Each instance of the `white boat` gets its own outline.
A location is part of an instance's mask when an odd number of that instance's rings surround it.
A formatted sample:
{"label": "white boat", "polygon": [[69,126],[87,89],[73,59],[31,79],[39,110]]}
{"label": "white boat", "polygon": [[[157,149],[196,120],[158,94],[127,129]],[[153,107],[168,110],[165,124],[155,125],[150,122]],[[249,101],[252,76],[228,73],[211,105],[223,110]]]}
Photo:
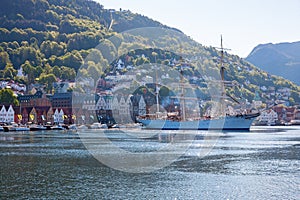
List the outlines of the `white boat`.
{"label": "white boat", "polygon": [[79,130],[87,130],[89,128],[85,125],[80,125],[76,128]]}
{"label": "white boat", "polygon": [[105,124],[99,123],[95,122],[97,123],[92,123],[94,124],[90,125],[90,129],[106,129],[109,127]]}
{"label": "white boat", "polygon": [[29,131],[30,129],[29,127],[16,124],[16,123],[11,124],[13,125],[3,126],[3,128],[5,132],[18,131]]}
{"label": "white boat", "polygon": [[51,130],[65,130],[66,128],[59,124],[60,125],[55,125],[51,127]]}
{"label": "white boat", "polygon": [[30,127],[29,125],[30,131],[38,131],[47,130],[47,127],[46,127],[42,125],[31,125]]}
{"label": "white boat", "polygon": [[[185,102],[184,92],[182,92],[181,97],[179,97],[181,102],[181,108],[182,116],[176,115],[172,117],[168,115],[164,117],[159,117],[158,112],[158,108],[156,114],[148,114],[144,116],[138,116],[137,121],[141,123],[144,127],[149,129],[170,130],[242,130],[249,131],[252,123],[256,117],[260,115],[260,113],[250,113],[234,115],[225,114],[217,116],[198,119],[185,119]],[[224,54],[223,50],[222,37],[221,38],[221,65],[220,70],[221,80],[220,82],[222,86],[220,100],[222,102],[229,97],[235,101],[240,103],[232,97],[226,94],[224,84],[229,81],[224,81],[224,74],[225,68],[223,65],[223,60]],[[181,81],[179,81],[183,84],[183,71],[181,68]],[[158,88],[156,94],[156,98],[158,103]],[[182,91],[184,90],[182,86]]]}
{"label": "white boat", "polygon": [[31,129],[29,127],[21,126],[17,127],[16,127],[10,131],[28,131]]}
{"label": "white boat", "polygon": [[69,130],[77,130],[77,128],[76,124],[71,124],[73,125],[68,126]]}

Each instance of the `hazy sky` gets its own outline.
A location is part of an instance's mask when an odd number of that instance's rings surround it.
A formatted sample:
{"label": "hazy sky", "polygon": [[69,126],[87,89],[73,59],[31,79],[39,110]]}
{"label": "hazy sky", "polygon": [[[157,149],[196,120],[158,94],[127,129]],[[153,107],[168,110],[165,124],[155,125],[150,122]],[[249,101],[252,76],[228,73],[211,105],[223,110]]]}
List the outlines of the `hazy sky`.
{"label": "hazy sky", "polygon": [[106,8],[120,9],[127,10],[147,16],[166,25],[177,28],[200,43],[207,46],[220,46],[220,35],[222,34],[225,47],[233,50],[228,53],[236,54],[242,57],[246,57],[256,45],[264,43],[274,43],[300,41],[300,0],[96,0]]}

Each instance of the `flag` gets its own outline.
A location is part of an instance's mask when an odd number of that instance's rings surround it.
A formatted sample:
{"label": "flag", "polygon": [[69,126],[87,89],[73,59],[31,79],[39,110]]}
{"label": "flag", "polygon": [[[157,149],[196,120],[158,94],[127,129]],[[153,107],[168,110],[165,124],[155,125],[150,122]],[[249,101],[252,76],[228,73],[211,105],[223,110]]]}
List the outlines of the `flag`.
{"label": "flag", "polygon": [[67,115],[63,115],[63,119],[68,119],[68,116]]}
{"label": "flag", "polygon": [[20,114],[18,114],[18,119],[21,120],[22,120],[22,115]]}
{"label": "flag", "polygon": [[72,117],[72,119],[76,120],[76,115],[73,114]]}

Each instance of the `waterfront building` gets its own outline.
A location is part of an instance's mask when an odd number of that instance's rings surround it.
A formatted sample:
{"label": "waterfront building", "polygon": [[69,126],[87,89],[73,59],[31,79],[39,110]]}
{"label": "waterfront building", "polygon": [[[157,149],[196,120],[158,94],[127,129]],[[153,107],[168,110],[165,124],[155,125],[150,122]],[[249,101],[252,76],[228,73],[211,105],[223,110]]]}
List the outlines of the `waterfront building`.
{"label": "waterfront building", "polygon": [[[53,95],[49,95],[48,97],[50,100],[52,107],[52,109],[56,111],[56,109],[63,110],[63,112],[65,116],[63,120],[62,121],[67,124],[71,124],[75,122],[74,121],[72,118],[73,113],[72,102],[72,94],[71,92],[68,92],[64,93],[54,93]],[[53,120],[57,120],[57,118]],[[61,122],[61,119],[60,120]]]}
{"label": "waterfront building", "polygon": [[64,114],[64,113],[63,109],[61,109],[58,115],[58,122],[60,123],[64,123],[64,120],[69,118],[68,117],[68,116]]}
{"label": "waterfront building", "polygon": [[138,105],[138,109],[139,107],[138,111],[138,115],[142,116],[145,115],[146,115],[146,104],[144,99],[142,95],[141,94],[140,99]]}
{"label": "waterfront building", "polygon": [[126,97],[122,95],[117,95],[113,96],[110,94],[103,94],[99,95],[98,100],[95,107],[97,115],[99,122],[104,123],[108,121],[110,121],[116,123],[131,123],[135,121],[136,116],[146,114],[146,103],[142,95],[130,95]]}
{"label": "waterfront building", "polygon": [[121,96],[120,100],[119,101],[119,111],[118,122],[123,123],[127,123],[131,122],[130,116],[129,113],[130,113],[129,110],[129,103],[125,100],[124,96]]}
{"label": "waterfront building", "polygon": [[46,121],[51,123],[52,125],[54,121],[54,119],[53,115],[54,115],[53,109],[51,106],[48,110],[48,112],[46,114]]}
{"label": "waterfront building", "polygon": [[30,122],[31,122],[35,124],[37,124],[37,117],[38,119],[36,109],[35,110],[34,106],[29,114],[29,118]]}
{"label": "waterfront building", "polygon": [[0,123],[11,123],[15,121],[15,112],[11,104],[7,109],[6,109],[4,105],[3,105],[0,111]]}
{"label": "waterfront building", "polygon": [[289,122],[293,120],[295,120],[297,111],[297,108],[295,107],[287,107],[286,110],[286,121]]}
{"label": "waterfront building", "polygon": [[300,120],[300,109],[297,109],[296,113],[295,114],[295,120]]}
{"label": "waterfront building", "polygon": [[18,123],[22,124],[26,124],[29,120],[29,113],[27,109],[25,108],[24,108],[20,111],[22,112],[18,114],[22,116],[20,117],[19,118],[19,119]]}
{"label": "waterfront building", "polygon": [[6,109],[4,105],[3,105],[0,111],[0,123],[5,123],[6,121]]}
{"label": "waterfront building", "polygon": [[34,100],[40,99],[44,96],[43,95],[42,91],[38,91],[34,94],[26,95],[19,95],[18,98],[19,103],[21,107],[25,108],[26,107],[31,107],[35,105],[36,103],[36,101]]}
{"label": "waterfront building", "polygon": [[[50,100],[42,91],[38,91],[34,94],[26,95],[22,95],[18,96],[18,101],[19,99],[20,106],[15,106],[15,110],[18,116],[19,116],[17,119],[18,123],[27,124],[25,123],[29,122],[40,124],[43,124],[50,121],[51,123],[51,118],[47,117],[46,117],[48,112],[52,105]],[[31,113],[31,118],[30,116]]]}
{"label": "waterfront building", "polygon": [[55,123],[59,123],[59,113],[58,109],[55,109],[54,116],[53,114],[54,122]]}
{"label": "waterfront building", "polygon": [[260,124],[271,125],[275,125],[278,120],[278,115],[275,111],[271,109],[272,110],[266,110],[262,112],[261,111],[261,115],[257,117],[257,119],[259,123]]}

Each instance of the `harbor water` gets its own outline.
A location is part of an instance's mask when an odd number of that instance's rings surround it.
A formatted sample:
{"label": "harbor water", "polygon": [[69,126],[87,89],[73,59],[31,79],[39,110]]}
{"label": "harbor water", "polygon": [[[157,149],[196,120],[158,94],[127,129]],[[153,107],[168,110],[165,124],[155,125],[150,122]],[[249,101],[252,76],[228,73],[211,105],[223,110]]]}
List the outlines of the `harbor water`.
{"label": "harbor water", "polygon": [[[0,132],[0,199],[299,199],[300,195],[300,127],[291,127],[252,127],[251,132],[226,132],[218,133],[201,131],[177,137],[178,141],[183,136],[181,146],[188,143],[184,152],[177,155],[176,159],[162,167],[144,172],[127,172],[134,168],[121,170],[114,166],[110,166],[96,157],[86,144],[86,141],[98,141],[96,130],[91,135],[87,129],[83,140],[81,131],[74,131]],[[170,153],[160,151],[165,147],[176,143],[173,139],[177,132],[160,134],[154,134],[149,138],[124,135],[120,130],[109,130],[107,140],[112,141],[110,146],[106,143],[96,144],[105,148],[100,148],[102,155],[109,155],[115,163],[120,163],[120,156],[114,155],[119,153],[109,148],[112,144],[127,152],[156,152],[167,160]],[[154,160],[159,164],[160,160]]]}

